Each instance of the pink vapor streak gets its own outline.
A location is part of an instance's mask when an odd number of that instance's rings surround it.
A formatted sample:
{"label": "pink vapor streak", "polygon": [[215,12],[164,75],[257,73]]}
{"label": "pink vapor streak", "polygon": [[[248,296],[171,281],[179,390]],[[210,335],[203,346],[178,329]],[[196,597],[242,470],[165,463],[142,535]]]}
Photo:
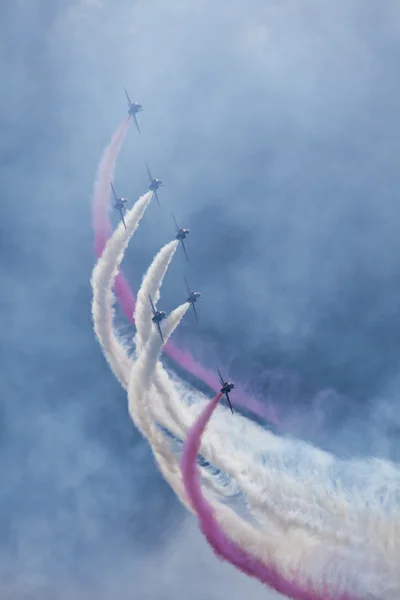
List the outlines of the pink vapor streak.
{"label": "pink vapor streak", "polygon": [[[93,226],[95,241],[95,252],[97,259],[101,256],[106,243],[112,232],[112,227],[109,217],[109,211],[110,183],[113,179],[116,162],[128,128],[130,117],[127,117],[112,137],[111,141],[104,151],[99,164],[93,194]],[[218,391],[220,386],[216,375],[196,361],[190,353],[179,348],[168,341],[164,349],[166,355],[198,379],[204,381],[213,391]],[[260,417],[278,425],[278,420],[271,405],[264,405],[255,398],[247,395],[244,389],[239,384],[235,390],[235,402],[244,407]],[[124,313],[130,322],[134,323],[133,317],[136,299],[123,273],[119,271],[115,281],[115,293]]]}
{"label": "pink vapor streak", "polygon": [[218,393],[206,406],[189,431],[184,445],[181,463],[184,487],[189,500],[198,517],[201,530],[217,556],[222,559],[226,560],[243,572],[274,589],[278,592],[297,600],[352,600],[346,592],[334,596],[325,589],[322,594],[309,589],[304,589],[294,582],[287,579],[280,574],[277,569],[258,560],[230,539],[221,528],[216,519],[213,508],[202,494],[197,465],[197,457],[201,443],[202,435],[217,405],[222,397],[222,393]]}

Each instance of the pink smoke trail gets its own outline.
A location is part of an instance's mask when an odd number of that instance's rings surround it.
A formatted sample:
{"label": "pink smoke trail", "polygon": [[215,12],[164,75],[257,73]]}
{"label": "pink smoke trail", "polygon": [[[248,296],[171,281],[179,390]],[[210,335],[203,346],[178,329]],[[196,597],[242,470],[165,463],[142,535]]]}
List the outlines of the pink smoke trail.
{"label": "pink smoke trail", "polygon": [[208,423],[223,394],[219,392],[206,406],[189,431],[184,445],[181,463],[184,487],[189,500],[198,517],[201,530],[217,556],[222,559],[226,560],[243,572],[274,589],[278,592],[296,600],[352,600],[348,593],[341,593],[333,596],[326,588],[320,593],[310,589],[304,589],[294,582],[287,579],[273,566],[269,566],[255,558],[228,537],[219,525],[212,507],[202,493],[197,466],[197,457],[201,443],[201,438]]}
{"label": "pink smoke trail", "polygon": [[[99,164],[93,194],[93,225],[95,241],[95,252],[97,259],[101,256],[106,243],[112,232],[112,227],[109,217],[109,211],[110,183],[113,179],[116,162],[128,128],[130,117],[127,117],[112,137],[111,141],[104,151]],[[168,341],[164,349],[167,356],[197,378],[203,381],[214,391],[218,391],[220,386],[218,379],[214,373],[197,362],[189,352],[182,350]],[[272,406],[263,404],[253,397],[247,395],[243,388],[237,386],[235,393],[236,402],[260,417],[278,425],[278,419]],[[121,270],[117,276],[115,283],[115,293],[124,313],[130,322],[134,324],[135,297]]]}

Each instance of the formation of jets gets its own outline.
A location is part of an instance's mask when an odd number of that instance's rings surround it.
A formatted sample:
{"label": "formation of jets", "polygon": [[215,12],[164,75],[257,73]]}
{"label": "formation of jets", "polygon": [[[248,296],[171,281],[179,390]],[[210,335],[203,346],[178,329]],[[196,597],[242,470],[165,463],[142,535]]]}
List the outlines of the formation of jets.
{"label": "formation of jets", "polygon": [[[161,339],[164,344],[164,339],[161,327],[161,322],[167,317],[166,312],[157,310],[150,295],[148,295],[152,313],[152,321],[157,327]],[[114,208],[118,210],[122,221],[126,230],[124,215],[128,201],[126,198],[118,197],[112,183],[110,183],[114,200]],[[128,113],[133,119],[140,135],[140,130],[136,115],[143,110],[142,105],[136,102],[132,102],[126,89],[124,87],[128,105]],[[228,404],[233,415],[233,410],[229,394],[235,387],[234,383],[224,380],[218,368],[219,379],[221,386],[220,392],[225,395]],[[184,241],[190,233],[190,229],[180,228],[176,220],[174,215],[172,215],[176,229],[176,234],[175,239],[180,241],[186,258],[188,260],[187,250]],[[187,280],[185,276],[185,282],[188,296],[187,301],[192,307],[197,322],[199,321],[195,305],[201,296],[201,292],[191,291]],[[150,183],[149,188],[155,195],[158,205],[160,206],[157,190],[164,185],[162,180],[153,177],[146,161],[146,167]]]}

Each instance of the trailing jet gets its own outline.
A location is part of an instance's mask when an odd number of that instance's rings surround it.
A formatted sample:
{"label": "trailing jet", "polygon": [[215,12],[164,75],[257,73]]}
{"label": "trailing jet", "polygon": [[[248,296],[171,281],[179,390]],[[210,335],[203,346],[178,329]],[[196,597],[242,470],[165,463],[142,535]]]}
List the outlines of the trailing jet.
{"label": "trailing jet", "polygon": [[160,324],[162,320],[166,318],[166,313],[163,311],[156,310],[149,294],[149,299],[151,306],[152,312],[153,314],[152,321],[157,327],[162,341],[164,344],[164,340]]}
{"label": "trailing jet", "polygon": [[128,199],[120,197],[118,197],[115,191],[113,184],[110,181],[110,185],[112,189],[114,200],[114,208],[118,210],[125,228],[126,230],[126,225],[124,219],[124,214],[128,200]]}
{"label": "trailing jet", "polygon": [[180,241],[187,260],[188,260],[188,257],[184,241],[189,234],[190,234],[190,230],[188,229],[180,228],[178,225],[174,215],[172,214],[173,219],[175,224],[177,233],[175,239]]}
{"label": "trailing jet", "polygon": [[185,281],[188,295],[187,302],[191,304],[197,321],[198,323],[198,317],[197,312],[195,306],[195,304],[200,297],[201,297],[201,293],[197,292],[191,291],[186,278],[185,276]]}
{"label": "trailing jet", "polygon": [[137,113],[143,111],[142,105],[136,102],[131,102],[130,98],[126,89],[127,88],[124,88],[128,103],[128,113],[134,120],[137,129],[140,135],[140,131],[136,116]]}
{"label": "trailing jet", "polygon": [[148,174],[150,182],[150,184],[149,189],[154,192],[158,204],[160,207],[160,203],[158,197],[157,190],[164,185],[163,181],[160,179],[156,179],[152,177],[152,176],[148,165],[146,161],[146,167]]}
{"label": "trailing jet", "polygon": [[225,394],[228,403],[232,413],[233,415],[233,410],[231,402],[229,397],[229,393],[235,388],[235,384],[231,382],[226,382],[224,381],[220,372],[218,368],[219,379],[222,386],[220,390],[221,393]]}

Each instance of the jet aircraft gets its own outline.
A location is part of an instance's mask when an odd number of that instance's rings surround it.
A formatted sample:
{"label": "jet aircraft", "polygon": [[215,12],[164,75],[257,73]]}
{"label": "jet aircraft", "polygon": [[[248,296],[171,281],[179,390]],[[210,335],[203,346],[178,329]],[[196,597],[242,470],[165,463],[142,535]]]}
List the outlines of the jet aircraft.
{"label": "jet aircraft", "polygon": [[172,215],[175,225],[177,233],[175,239],[180,241],[187,260],[188,260],[188,257],[184,241],[189,234],[190,234],[190,230],[188,229],[180,228],[178,225],[174,215],[172,213]]}
{"label": "jet aircraft", "polygon": [[161,329],[160,322],[164,319],[166,318],[166,313],[163,311],[156,310],[150,295],[149,294],[149,299],[151,306],[152,312],[153,314],[152,321],[157,327],[162,341],[164,344],[164,338]]}
{"label": "jet aircraft", "polygon": [[130,98],[126,89],[127,88],[124,88],[128,103],[128,113],[134,120],[137,129],[140,135],[140,131],[138,123],[136,116],[137,113],[143,111],[142,105],[136,102],[131,102]]}
{"label": "jet aircraft", "polygon": [[222,386],[220,390],[221,393],[225,394],[228,403],[231,411],[233,415],[233,410],[231,402],[229,396],[229,392],[230,392],[235,388],[235,384],[231,382],[226,382],[224,381],[220,372],[218,368],[219,379]]}
{"label": "jet aircraft", "polygon": [[158,197],[157,190],[164,185],[163,181],[160,179],[153,178],[148,165],[146,161],[146,167],[148,174],[150,182],[150,184],[149,189],[154,192],[158,205],[160,206],[159,198]]}
{"label": "jet aircraft", "polygon": [[201,297],[201,293],[197,292],[191,291],[186,278],[185,276],[185,281],[188,295],[187,302],[191,304],[197,321],[198,323],[198,317],[196,309],[195,304],[200,297]]}
{"label": "jet aircraft", "polygon": [[114,208],[116,208],[119,212],[123,223],[126,230],[126,225],[124,219],[124,212],[126,208],[127,202],[128,204],[128,199],[120,197],[118,197],[115,191],[113,184],[110,181],[110,186],[111,186],[114,198]]}

